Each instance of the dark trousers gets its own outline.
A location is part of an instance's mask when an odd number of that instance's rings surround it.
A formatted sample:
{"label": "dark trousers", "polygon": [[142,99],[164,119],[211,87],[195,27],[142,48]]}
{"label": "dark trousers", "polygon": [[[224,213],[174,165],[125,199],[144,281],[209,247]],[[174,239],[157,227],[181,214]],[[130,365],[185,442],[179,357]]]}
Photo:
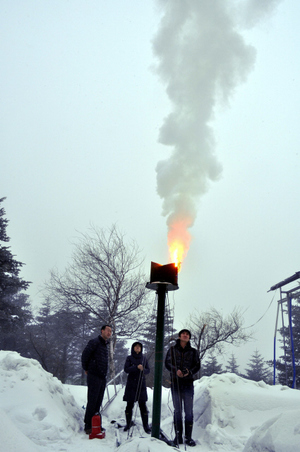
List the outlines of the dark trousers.
{"label": "dark trousers", "polygon": [[88,391],[87,398],[87,403],[84,421],[85,423],[85,428],[91,428],[91,420],[94,415],[100,411],[100,407],[102,403],[104,395],[106,384],[106,380],[98,377],[92,374],[88,373],[87,378]]}
{"label": "dark trousers", "polygon": [[181,425],[182,425],[182,412],[184,407],[185,418],[185,422],[191,424],[193,423],[193,405],[194,389],[193,384],[189,385],[182,385],[176,381],[171,387],[172,398],[174,407],[174,419],[175,427]]}
{"label": "dark trousers", "polygon": [[[146,407],[146,402],[138,401],[139,407],[140,408],[141,416],[148,414],[147,405]],[[126,414],[132,414],[132,411],[134,406],[134,402],[128,401],[127,404],[125,411]]]}

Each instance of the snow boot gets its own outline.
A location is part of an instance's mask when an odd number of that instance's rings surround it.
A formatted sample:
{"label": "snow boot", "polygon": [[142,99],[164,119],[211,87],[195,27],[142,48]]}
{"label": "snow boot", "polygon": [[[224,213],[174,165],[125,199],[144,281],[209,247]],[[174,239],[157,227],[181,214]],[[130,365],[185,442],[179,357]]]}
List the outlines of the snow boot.
{"label": "snow boot", "polygon": [[132,421],[132,411],[128,412],[125,411],[126,422],[126,426],[124,427],[124,431],[126,431],[130,430],[131,426],[133,425],[131,419]]}
{"label": "snow boot", "polygon": [[195,441],[191,438],[193,426],[193,423],[187,422],[185,422],[185,444],[191,447],[197,446],[196,445]]}
{"label": "snow boot", "polygon": [[148,424],[148,412],[144,413],[141,413],[141,415],[144,431],[148,434],[152,433],[151,432],[151,430]]}
{"label": "snow boot", "polygon": [[183,439],[182,435],[183,431],[183,426],[182,421],[178,421],[180,422],[174,422],[175,432],[174,445],[176,446],[180,446],[178,445],[183,444]]}

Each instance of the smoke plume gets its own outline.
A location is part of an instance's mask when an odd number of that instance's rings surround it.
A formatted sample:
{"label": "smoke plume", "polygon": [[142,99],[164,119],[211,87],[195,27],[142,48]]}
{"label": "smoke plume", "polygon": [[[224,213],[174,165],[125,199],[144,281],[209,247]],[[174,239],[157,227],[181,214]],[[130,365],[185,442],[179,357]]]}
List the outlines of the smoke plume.
{"label": "smoke plume", "polygon": [[163,13],[159,28],[153,40],[154,53],[157,58],[156,70],[166,87],[166,92],[172,104],[172,112],[165,118],[159,134],[159,142],[171,148],[171,157],[158,162],[156,170],[157,174],[157,192],[163,200],[163,215],[167,217],[169,247],[175,240],[181,242],[187,252],[190,240],[189,230],[195,221],[199,199],[208,189],[211,181],[217,181],[220,177],[222,168],[215,154],[215,141],[211,123],[214,116],[214,108],[218,102],[227,103],[237,86],[245,81],[255,62],[255,49],[250,45],[246,44],[241,33],[243,27],[248,28],[253,25],[279,1],[272,0],[251,0],[247,1],[221,0],[162,0],[160,3]]}

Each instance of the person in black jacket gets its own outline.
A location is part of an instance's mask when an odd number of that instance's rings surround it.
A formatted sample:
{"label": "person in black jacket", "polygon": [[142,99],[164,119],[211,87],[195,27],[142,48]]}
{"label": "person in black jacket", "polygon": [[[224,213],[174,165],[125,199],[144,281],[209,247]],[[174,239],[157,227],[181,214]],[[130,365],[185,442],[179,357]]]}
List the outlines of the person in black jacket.
{"label": "person in black jacket", "polygon": [[174,408],[174,423],[176,435],[174,441],[176,445],[183,444],[183,426],[182,409],[184,405],[185,417],[185,444],[192,446],[196,445],[195,441],[191,438],[193,425],[193,395],[194,397],[193,377],[200,369],[200,362],[197,350],[191,347],[190,342],[191,334],[189,330],[184,329],[179,332],[176,344],[169,349],[166,356],[165,363],[166,368],[170,371],[171,379],[171,390]]}
{"label": "person in black jacket", "polygon": [[132,414],[134,403],[138,400],[143,425],[145,432],[150,433],[151,431],[148,424],[148,412],[146,402],[148,400],[145,379],[145,375],[149,374],[150,370],[147,359],[142,353],[143,347],[140,342],[135,342],[131,348],[131,355],[128,356],[125,362],[124,370],[128,375],[123,400],[128,402],[125,410],[126,424],[124,431],[129,430],[131,426]]}
{"label": "person in black jacket", "polygon": [[103,325],[101,329],[101,335],[89,341],[82,354],[82,366],[87,376],[88,393],[87,394],[87,403],[84,421],[85,423],[85,431],[87,434],[91,433],[91,420],[94,415],[99,412],[102,402],[106,385],[106,378],[108,366],[108,351],[107,347],[108,341],[111,336],[112,331],[110,325]]}

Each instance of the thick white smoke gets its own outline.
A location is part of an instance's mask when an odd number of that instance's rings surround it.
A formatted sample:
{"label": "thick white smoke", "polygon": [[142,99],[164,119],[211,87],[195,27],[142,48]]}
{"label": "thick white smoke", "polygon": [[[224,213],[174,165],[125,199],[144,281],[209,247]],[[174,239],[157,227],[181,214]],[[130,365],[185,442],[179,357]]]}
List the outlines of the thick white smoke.
{"label": "thick white smoke", "polygon": [[176,239],[183,241],[187,252],[190,238],[188,230],[195,222],[198,198],[207,191],[210,181],[216,181],[220,176],[222,169],[215,154],[215,142],[211,124],[214,114],[214,109],[217,102],[227,102],[237,86],[244,81],[254,65],[255,57],[255,49],[250,45],[246,44],[241,33],[242,28],[249,28],[273,8],[279,1],[271,0],[252,0],[248,1],[220,0],[161,0],[160,4],[163,10],[163,16],[157,33],[153,40],[154,53],[158,61],[156,69],[162,81],[166,86],[166,92],[174,108],[165,119],[160,131],[159,141],[163,144],[171,147],[171,154],[168,159],[160,161],[157,165],[157,192],[163,200],[163,215],[167,217],[167,223],[169,230],[169,244]]}

